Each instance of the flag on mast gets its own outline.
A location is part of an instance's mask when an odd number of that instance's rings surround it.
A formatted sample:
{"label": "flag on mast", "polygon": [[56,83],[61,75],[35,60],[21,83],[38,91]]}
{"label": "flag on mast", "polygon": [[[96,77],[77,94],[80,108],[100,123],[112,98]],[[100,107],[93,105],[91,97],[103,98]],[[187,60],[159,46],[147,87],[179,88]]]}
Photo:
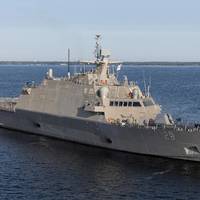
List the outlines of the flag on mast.
{"label": "flag on mast", "polygon": [[118,65],[116,70],[119,71],[121,70],[122,64],[120,64]]}

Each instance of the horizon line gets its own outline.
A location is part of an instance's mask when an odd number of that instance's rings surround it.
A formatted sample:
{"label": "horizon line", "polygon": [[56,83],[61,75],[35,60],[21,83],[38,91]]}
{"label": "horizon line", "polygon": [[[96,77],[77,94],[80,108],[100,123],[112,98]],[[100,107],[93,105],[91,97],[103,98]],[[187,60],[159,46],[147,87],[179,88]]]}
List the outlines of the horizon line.
{"label": "horizon line", "polygon": [[[124,61],[120,62],[119,60],[119,63],[127,65],[136,64],[156,65],[174,65],[172,64],[179,65],[184,65],[188,64],[195,65],[200,65],[200,61]],[[34,61],[28,60],[30,61],[25,61],[21,60],[21,61],[12,60],[10,61],[6,60],[4,61],[0,61],[0,64],[68,64],[68,61],[50,61],[45,60],[43,61]],[[77,61],[70,61],[71,64],[83,64],[81,60],[80,62],[79,60]],[[89,62],[88,65],[90,65]]]}

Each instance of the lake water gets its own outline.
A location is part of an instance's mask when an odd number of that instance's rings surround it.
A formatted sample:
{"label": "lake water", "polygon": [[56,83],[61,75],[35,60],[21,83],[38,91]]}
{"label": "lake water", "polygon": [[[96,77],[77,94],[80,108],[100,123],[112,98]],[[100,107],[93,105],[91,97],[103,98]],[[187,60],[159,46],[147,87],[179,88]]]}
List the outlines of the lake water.
{"label": "lake water", "polygon": [[[132,199],[136,200],[151,199],[200,199],[200,163],[189,162],[137,155],[101,149],[53,139],[0,129],[0,199],[53,199],[75,199]],[[151,78],[151,94],[159,104],[175,118],[181,118],[188,121],[200,121],[200,68],[192,66],[124,66],[118,75],[122,81],[123,75],[127,75],[130,80],[134,80],[143,88],[144,75],[147,83]],[[0,66],[0,96],[16,96],[20,94],[21,88],[25,82],[33,80],[39,83],[45,75],[48,68],[52,67],[56,75],[61,76],[67,73],[66,67],[62,66],[24,66],[15,65],[11,66]],[[74,67],[72,72],[82,70],[78,66],[75,71]]]}

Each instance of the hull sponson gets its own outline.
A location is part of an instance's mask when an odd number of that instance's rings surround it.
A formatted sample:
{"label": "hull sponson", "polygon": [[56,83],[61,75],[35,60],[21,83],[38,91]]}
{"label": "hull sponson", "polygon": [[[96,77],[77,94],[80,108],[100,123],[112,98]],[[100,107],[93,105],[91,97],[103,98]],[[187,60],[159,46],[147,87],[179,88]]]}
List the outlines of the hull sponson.
{"label": "hull sponson", "polygon": [[10,112],[0,111],[0,120],[1,126],[6,128],[28,132],[41,135],[48,136],[71,141],[89,145],[101,147],[128,152],[173,158],[200,161],[200,153],[196,152],[191,154],[186,152],[185,148],[195,147],[200,150],[200,132],[195,132],[179,131],[172,129],[166,129],[160,128],[156,129],[136,127],[122,127],[110,124],[88,120],[82,118],[64,117],[48,114],[47,113],[33,112],[19,109],[15,112]]}

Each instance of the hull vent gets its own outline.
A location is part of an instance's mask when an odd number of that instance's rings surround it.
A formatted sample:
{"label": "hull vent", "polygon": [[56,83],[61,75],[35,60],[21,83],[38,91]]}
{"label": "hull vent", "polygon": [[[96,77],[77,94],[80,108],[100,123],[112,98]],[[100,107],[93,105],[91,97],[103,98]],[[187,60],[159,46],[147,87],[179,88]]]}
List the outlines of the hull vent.
{"label": "hull vent", "polygon": [[34,125],[35,127],[40,128],[41,128],[41,124],[37,122],[35,122]]}

